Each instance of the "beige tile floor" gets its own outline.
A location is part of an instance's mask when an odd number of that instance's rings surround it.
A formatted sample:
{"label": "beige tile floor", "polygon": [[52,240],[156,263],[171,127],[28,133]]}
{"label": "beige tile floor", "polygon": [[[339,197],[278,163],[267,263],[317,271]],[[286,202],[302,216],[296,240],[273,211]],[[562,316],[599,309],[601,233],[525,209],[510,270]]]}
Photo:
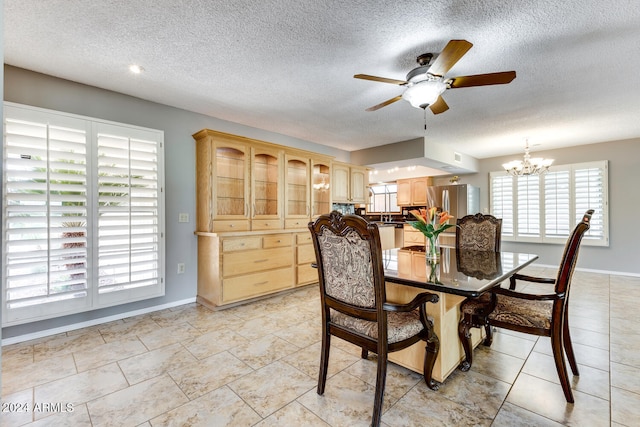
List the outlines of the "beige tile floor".
{"label": "beige tile floor", "polygon": [[[317,396],[316,388],[320,346],[319,295],[315,285],[297,291],[217,312],[193,304],[4,347],[2,358],[2,426],[350,426],[367,426],[370,422],[375,381],[375,356],[360,360],[358,348],[334,338],[325,396]],[[473,368],[468,372],[455,371],[436,392],[425,387],[420,375],[390,364],[382,419],[385,426],[561,426],[640,426],[640,278],[576,272],[571,302],[571,325],[581,376],[572,378],[576,404],[566,404],[555,371],[548,339],[497,330],[492,348],[479,347],[475,350]],[[551,276],[553,272],[530,266],[528,273]],[[14,410],[29,407],[28,413]]]}

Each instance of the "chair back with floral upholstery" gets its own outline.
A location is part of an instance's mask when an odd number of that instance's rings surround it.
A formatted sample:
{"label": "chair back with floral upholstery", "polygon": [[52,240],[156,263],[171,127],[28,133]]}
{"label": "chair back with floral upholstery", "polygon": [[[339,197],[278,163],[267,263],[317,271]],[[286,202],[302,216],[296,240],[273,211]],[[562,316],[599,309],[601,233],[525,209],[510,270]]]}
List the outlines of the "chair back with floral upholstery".
{"label": "chair back with floral upholstery", "polygon": [[316,250],[319,279],[323,304],[348,315],[372,321],[378,321],[378,309],[385,300],[384,285],[384,275],[379,232],[377,224],[371,223],[356,215],[342,215],[334,211],[330,215],[321,217],[313,223],[312,236],[314,246]]}
{"label": "chair back with floral upholstery", "polygon": [[457,219],[456,224],[456,248],[461,249],[469,249],[474,250],[499,252],[500,248],[502,219],[499,219],[491,215],[486,215],[479,213],[473,215],[468,215]]}

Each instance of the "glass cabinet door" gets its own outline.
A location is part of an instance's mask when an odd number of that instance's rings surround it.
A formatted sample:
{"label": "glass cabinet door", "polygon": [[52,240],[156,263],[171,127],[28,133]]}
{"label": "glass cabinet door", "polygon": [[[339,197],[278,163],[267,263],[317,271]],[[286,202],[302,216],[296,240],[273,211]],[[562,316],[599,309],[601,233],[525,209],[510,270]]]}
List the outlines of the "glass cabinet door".
{"label": "glass cabinet door", "polygon": [[247,192],[248,186],[247,177],[248,168],[246,150],[241,147],[218,146],[215,150],[215,191],[214,195],[215,211],[215,216],[219,218],[230,217],[246,217],[248,210]]}
{"label": "glass cabinet door", "polygon": [[253,153],[253,165],[252,169],[253,183],[253,212],[252,217],[275,218],[280,218],[279,187],[280,158],[278,153],[256,152]]}
{"label": "glass cabinet door", "polygon": [[319,163],[312,162],[312,211],[311,213],[312,217],[330,213],[331,209],[331,193],[330,180],[331,182],[330,167],[328,164]]}
{"label": "glass cabinet door", "polygon": [[286,156],[286,215],[288,218],[303,217],[309,217],[309,190],[310,186],[309,171],[309,160],[300,158],[296,158],[292,156]]}

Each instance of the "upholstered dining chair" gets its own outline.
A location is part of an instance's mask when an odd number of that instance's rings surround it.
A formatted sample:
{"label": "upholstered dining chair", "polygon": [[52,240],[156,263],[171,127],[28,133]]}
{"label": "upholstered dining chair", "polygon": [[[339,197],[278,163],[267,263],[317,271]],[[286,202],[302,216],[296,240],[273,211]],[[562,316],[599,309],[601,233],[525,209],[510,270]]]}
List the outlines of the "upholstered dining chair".
{"label": "upholstered dining chair", "polygon": [[[500,251],[502,219],[489,215],[478,213],[474,215],[468,215],[456,220],[456,249],[470,250],[495,253]],[[459,337],[465,352],[465,359],[459,367],[466,372],[472,364],[472,346],[470,329],[474,327],[478,328],[485,327],[485,338],[483,343],[486,347],[491,345],[493,336],[491,328],[486,320],[486,316],[491,308],[491,295],[486,293],[477,298],[469,298],[461,304],[461,318],[458,329]],[[490,259],[495,260],[495,257]]]}
{"label": "upholstered dining chair", "polygon": [[[560,382],[567,402],[573,403],[574,401],[565,361],[565,354],[571,368],[573,375],[578,376],[579,372],[572,345],[569,328],[569,293],[573,273],[577,262],[580,244],[585,233],[590,227],[590,221],[594,210],[588,210],[576,226],[566,242],[556,278],[542,278],[516,274],[511,277],[509,289],[498,287],[491,291],[493,307],[487,316],[488,325],[534,335],[550,337],[553,356]],[[553,293],[541,294],[526,293],[517,291],[517,285],[518,281],[554,285]]]}
{"label": "upholstered dining chair", "polygon": [[487,215],[480,213],[465,216],[456,220],[456,248],[484,251],[498,252],[500,249],[502,220],[491,215]]}
{"label": "upholstered dining chair", "polygon": [[317,393],[322,396],[325,388],[330,350],[331,336],[336,336],[362,348],[361,356],[366,359],[369,351],[377,353],[377,373],[372,420],[372,426],[380,426],[386,377],[388,353],[406,348],[421,340],[426,342],[426,351],[424,363],[424,380],[429,387],[435,390],[438,386],[431,375],[439,349],[439,340],[432,327],[432,322],[427,316],[425,303],[438,301],[438,296],[427,292],[421,293],[407,304],[394,304],[386,299],[381,243],[377,224],[371,223],[356,215],[343,215],[335,211],[318,218],[309,224],[316,256],[316,265],[318,269],[322,309],[322,346]]}

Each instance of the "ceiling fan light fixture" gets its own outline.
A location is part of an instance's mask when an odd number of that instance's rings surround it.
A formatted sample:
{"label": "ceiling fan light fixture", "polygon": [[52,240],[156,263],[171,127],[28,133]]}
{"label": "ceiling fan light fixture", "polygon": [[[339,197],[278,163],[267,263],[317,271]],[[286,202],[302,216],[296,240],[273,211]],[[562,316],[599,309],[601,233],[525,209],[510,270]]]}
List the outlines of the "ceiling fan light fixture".
{"label": "ceiling fan light fixture", "polygon": [[554,161],[553,159],[535,158],[531,158],[529,151],[528,139],[525,142],[525,152],[523,161],[515,160],[502,165],[507,173],[513,176],[541,175],[547,172]]}
{"label": "ceiling fan light fixture", "polygon": [[447,89],[447,85],[440,80],[423,80],[415,83],[410,83],[408,87],[402,95],[402,98],[409,102],[414,107],[423,109],[435,103],[443,92]]}

